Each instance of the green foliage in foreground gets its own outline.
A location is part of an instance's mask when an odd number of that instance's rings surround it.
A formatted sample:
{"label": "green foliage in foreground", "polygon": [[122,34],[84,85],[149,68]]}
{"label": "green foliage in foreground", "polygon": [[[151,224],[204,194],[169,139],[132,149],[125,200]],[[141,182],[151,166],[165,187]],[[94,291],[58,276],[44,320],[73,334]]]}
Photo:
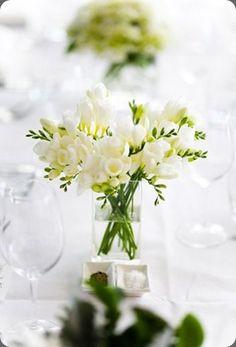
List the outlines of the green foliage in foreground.
{"label": "green foliage in foreground", "polygon": [[[81,346],[86,347],[154,347],[199,347],[203,345],[204,335],[202,327],[198,320],[193,315],[189,314],[182,320],[177,328],[170,326],[165,320],[149,310],[135,306],[131,308],[134,318],[133,323],[120,332],[117,328],[118,322],[122,317],[121,304],[124,303],[124,293],[118,288],[108,287],[98,283],[89,282],[99,303],[103,305],[104,309],[101,313],[98,307],[91,301],[75,301],[72,307],[66,311],[61,334],[62,345],[68,347],[77,347]],[[102,324],[96,325],[97,318],[100,313]]]}

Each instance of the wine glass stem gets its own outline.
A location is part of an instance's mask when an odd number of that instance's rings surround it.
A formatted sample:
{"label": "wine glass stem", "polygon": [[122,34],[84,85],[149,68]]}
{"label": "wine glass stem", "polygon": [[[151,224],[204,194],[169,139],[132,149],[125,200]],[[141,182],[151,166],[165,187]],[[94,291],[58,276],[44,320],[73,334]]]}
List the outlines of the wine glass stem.
{"label": "wine glass stem", "polygon": [[30,279],[30,293],[32,305],[32,311],[33,319],[36,319],[37,315],[37,305],[38,289],[38,279]]}
{"label": "wine glass stem", "polygon": [[209,183],[204,189],[203,200],[204,198],[203,205],[203,211],[202,222],[204,227],[206,227],[208,223],[208,216],[209,200],[209,185],[210,187]]}

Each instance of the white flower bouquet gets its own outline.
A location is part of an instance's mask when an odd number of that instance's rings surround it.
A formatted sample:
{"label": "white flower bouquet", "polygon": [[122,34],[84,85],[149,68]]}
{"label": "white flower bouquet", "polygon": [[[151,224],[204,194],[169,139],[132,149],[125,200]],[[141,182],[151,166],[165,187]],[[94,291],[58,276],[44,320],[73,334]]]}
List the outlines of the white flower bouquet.
{"label": "white flower bouquet", "polygon": [[89,50],[101,56],[108,57],[111,63],[107,71],[106,76],[117,76],[125,66],[130,65],[145,67],[154,63],[156,54],[165,46],[166,38],[166,31],[163,25],[156,25],[156,17],[154,23],[152,11],[143,1],[137,0],[93,0],[79,9],[77,16],[69,26],[67,30],[68,38],[68,43],[67,52]]}
{"label": "white flower bouquet", "polygon": [[104,84],[99,84],[93,89],[87,91],[87,95],[80,101],[75,112],[65,113],[62,122],[58,123],[41,118],[42,129],[36,131],[30,130],[26,136],[39,140],[33,149],[41,160],[47,163],[45,178],[52,180],[58,177],[61,182],[60,186],[65,192],[74,180],[77,184],[79,193],[88,188],[101,195],[98,198],[104,208],[109,204],[109,220],[98,251],[98,255],[108,255],[115,239],[119,239],[119,247],[132,259],[136,257],[137,246],[132,225],[133,203],[134,195],[141,181],[146,180],[155,190],[157,194],[155,205],[164,200],[163,189],[167,187],[161,180],[176,178],[180,172],[183,161],[190,162],[206,157],[208,153],[196,148],[196,142],[205,139],[205,134],[195,129],[195,121],[188,109],[173,102],[169,102],[161,111],[153,111],[146,105],[138,105],[134,100],[129,105],[130,112],[124,119],[116,117],[111,97]]}

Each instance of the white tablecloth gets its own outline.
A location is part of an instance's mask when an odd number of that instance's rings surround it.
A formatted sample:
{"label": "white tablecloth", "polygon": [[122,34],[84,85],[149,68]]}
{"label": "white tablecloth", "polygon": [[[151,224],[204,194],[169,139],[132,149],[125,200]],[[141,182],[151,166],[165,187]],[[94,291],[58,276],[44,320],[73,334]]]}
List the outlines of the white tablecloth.
{"label": "white tablecloth", "polygon": [[[155,197],[150,187],[144,185],[143,204],[142,261],[149,263],[152,292],[140,299],[143,304],[151,307],[175,323],[186,312],[196,313],[203,322],[206,332],[206,341],[203,347],[226,347],[233,343],[236,337],[236,244],[233,240],[215,249],[200,250],[187,247],[178,242],[176,236],[178,228],[187,220],[199,219],[199,213],[204,193],[189,177],[183,177],[174,182],[170,182],[166,197],[166,203],[154,208],[153,202]],[[226,27],[227,18],[232,17],[232,8],[221,14],[225,24],[221,26],[214,16],[214,24],[219,29],[217,40],[213,41],[214,33],[209,42],[208,32],[204,32],[205,37],[203,55],[199,39],[192,46],[191,35],[177,24],[186,21],[190,29],[194,24],[191,18],[197,1],[192,1],[192,11],[188,5],[188,1],[181,0],[181,6],[170,11],[170,18],[175,19],[177,36],[188,39],[182,44],[184,53],[179,55],[173,50],[167,50],[160,60],[160,97],[165,98],[182,94],[186,97],[195,97],[199,101],[199,88],[205,83],[209,92],[208,98],[213,104],[220,100],[223,106],[226,101],[235,105],[235,96],[227,94],[227,100],[222,96],[225,87],[229,88],[233,82],[236,49],[234,40],[230,41],[234,36],[236,26],[231,20]],[[65,302],[79,289],[82,265],[89,257],[91,242],[91,197],[88,192],[79,198],[73,188],[66,194],[55,185],[63,214],[65,233],[65,248],[63,256],[59,264],[41,279],[39,290],[39,310],[42,316],[50,318],[57,315],[60,305]],[[32,151],[32,141],[23,136],[29,128],[38,128],[38,120],[41,115],[53,110],[49,102],[46,107],[38,106],[30,117],[8,124],[0,124],[0,162],[13,162],[30,163],[40,166]],[[0,331],[12,323],[25,318],[29,315],[29,304],[25,301],[29,296],[28,285],[25,280],[13,274],[6,302],[0,304]],[[215,183],[211,188],[209,204],[212,216],[226,225],[228,232],[236,231],[231,214],[227,191],[227,176],[224,179]],[[218,4],[214,11],[219,12],[223,1],[209,1],[206,7],[202,7],[201,15],[195,26],[195,31],[203,20],[207,23],[212,3]],[[53,99],[58,103],[55,108],[63,111],[68,105],[68,100]],[[207,73],[202,66],[196,65],[196,61],[203,60],[208,58]],[[206,53],[205,46],[214,41],[214,45]],[[224,41],[223,30],[231,45],[227,45]],[[214,86],[218,92],[218,97],[212,101],[215,90]],[[193,63],[191,73],[187,67],[189,62]],[[221,74],[232,77],[223,80]],[[222,71],[222,60],[226,64]],[[218,81],[223,81],[221,85],[216,86]],[[196,78],[200,74],[200,83]],[[218,78],[212,79],[216,74]],[[171,1],[165,2],[170,5]]]}

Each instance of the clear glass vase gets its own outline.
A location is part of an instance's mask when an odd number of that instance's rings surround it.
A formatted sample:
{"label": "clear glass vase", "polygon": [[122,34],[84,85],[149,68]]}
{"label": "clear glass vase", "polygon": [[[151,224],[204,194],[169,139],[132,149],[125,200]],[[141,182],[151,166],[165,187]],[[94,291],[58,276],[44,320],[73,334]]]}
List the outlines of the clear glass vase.
{"label": "clear glass vase", "polygon": [[140,255],[140,243],[141,221],[141,213],[142,191],[140,181],[130,181],[126,184],[120,185],[115,194],[104,194],[94,193],[93,200],[93,230],[92,253],[93,259],[106,260],[128,260],[139,259]]}

